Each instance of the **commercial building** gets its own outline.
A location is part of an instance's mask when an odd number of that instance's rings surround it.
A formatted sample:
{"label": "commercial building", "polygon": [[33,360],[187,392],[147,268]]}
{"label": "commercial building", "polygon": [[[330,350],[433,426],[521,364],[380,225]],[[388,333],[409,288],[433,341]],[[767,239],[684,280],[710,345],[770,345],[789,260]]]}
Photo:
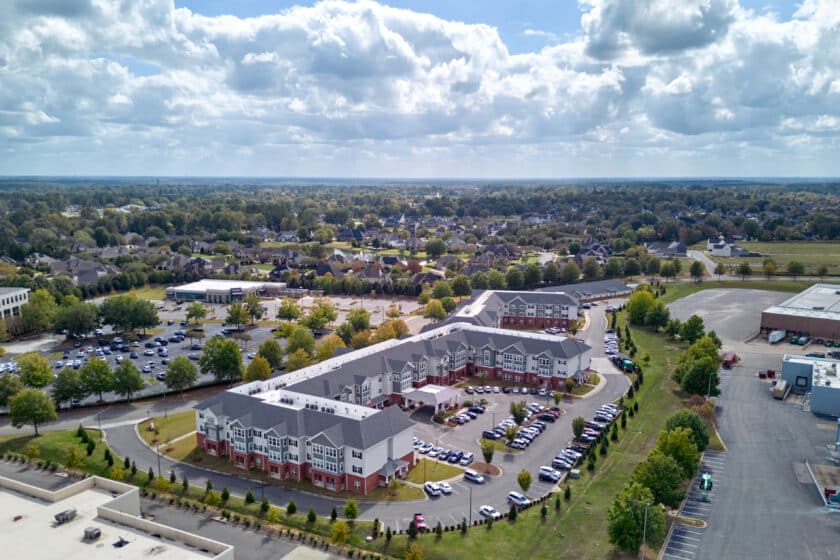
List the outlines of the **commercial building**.
{"label": "commercial building", "polygon": [[[0,476],[0,539],[4,558],[40,560],[82,560],[117,559],[128,560],[152,558],[163,560],[234,560],[234,550],[232,546],[155,522],[141,516],[139,488],[124,483],[93,476],[71,484],[52,489],[48,489]],[[66,522],[57,523],[56,514],[73,511]]]}
{"label": "commercial building", "polygon": [[288,290],[286,283],[230,280],[203,279],[199,281],[180,286],[167,288],[165,292],[165,299],[179,301],[198,301],[209,303],[227,304],[236,301],[241,301],[248,295],[253,293],[260,296],[275,297],[290,295],[295,290]]}
{"label": "commercial building", "polygon": [[198,444],[206,453],[228,457],[239,468],[265,470],[272,478],[310,480],[314,485],[337,491],[346,490],[365,493],[404,473],[415,463],[412,445],[413,424],[399,406],[452,404],[452,394],[443,387],[472,376],[482,375],[511,384],[561,388],[567,379],[589,368],[591,348],[575,339],[537,333],[513,331],[461,322],[449,324],[411,337],[388,341],[360,350],[348,352],[306,368],[263,381],[255,381],[221,393],[195,406]]}
{"label": "commercial building", "polygon": [[805,356],[785,355],[782,362],[781,376],[796,392],[810,392],[810,409],[815,414],[834,416],[840,416],[840,365],[840,361]]}
{"label": "commercial building", "polygon": [[832,284],[816,284],[802,292],[777,305],[769,307],[762,312],[760,330],[762,334],[768,334],[773,331],[780,330],[792,335],[804,335],[825,340],[840,341],[840,285]]}
{"label": "commercial building", "polygon": [[20,316],[21,312],[21,307],[29,302],[29,296],[30,290],[27,288],[15,288],[17,287],[7,288],[0,288],[0,318],[5,318],[13,316]]}

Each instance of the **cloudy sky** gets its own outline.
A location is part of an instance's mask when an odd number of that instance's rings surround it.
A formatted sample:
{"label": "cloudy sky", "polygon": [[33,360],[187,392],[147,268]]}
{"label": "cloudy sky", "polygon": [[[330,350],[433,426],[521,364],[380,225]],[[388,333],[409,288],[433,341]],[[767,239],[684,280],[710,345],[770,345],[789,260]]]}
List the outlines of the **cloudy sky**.
{"label": "cloudy sky", "polygon": [[531,178],[698,176],[840,176],[840,0],[394,0],[386,4],[369,1],[195,0],[0,0],[0,175],[134,175]]}

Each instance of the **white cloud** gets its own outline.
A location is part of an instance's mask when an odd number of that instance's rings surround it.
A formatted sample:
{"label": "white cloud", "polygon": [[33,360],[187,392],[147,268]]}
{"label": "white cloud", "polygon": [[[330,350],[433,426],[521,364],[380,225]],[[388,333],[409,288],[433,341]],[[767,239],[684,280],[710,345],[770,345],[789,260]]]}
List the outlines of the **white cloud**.
{"label": "white cloud", "polygon": [[[789,22],[740,8],[736,0],[652,0],[644,4],[619,0],[582,0],[581,37],[565,42],[534,28],[522,33],[549,39],[554,43],[536,52],[512,55],[496,29],[485,25],[464,24],[362,0],[356,3],[333,0],[255,18],[207,17],[174,7],[171,0],[0,1],[0,150],[16,154],[0,161],[0,173],[191,173],[195,174],[503,176],[582,175],[785,174],[786,167],[823,175],[840,173],[836,141],[840,111],[840,5],[834,0],[805,0]],[[762,168],[743,166],[753,156]]]}

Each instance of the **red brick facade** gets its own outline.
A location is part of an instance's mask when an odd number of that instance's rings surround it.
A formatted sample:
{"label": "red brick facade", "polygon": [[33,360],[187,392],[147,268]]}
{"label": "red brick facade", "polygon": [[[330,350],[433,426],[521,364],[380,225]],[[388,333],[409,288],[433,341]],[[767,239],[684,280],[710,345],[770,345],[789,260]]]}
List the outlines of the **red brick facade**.
{"label": "red brick facade", "polygon": [[538,328],[569,328],[571,320],[567,318],[549,318],[527,317],[517,317],[503,316],[500,322],[501,326],[511,328],[521,327]]}

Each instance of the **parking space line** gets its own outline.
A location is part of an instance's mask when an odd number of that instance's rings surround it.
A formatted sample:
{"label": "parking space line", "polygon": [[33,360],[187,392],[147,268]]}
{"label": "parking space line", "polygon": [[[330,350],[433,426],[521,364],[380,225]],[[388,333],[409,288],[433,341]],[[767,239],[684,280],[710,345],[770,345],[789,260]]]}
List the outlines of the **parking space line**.
{"label": "parking space line", "polygon": [[[696,544],[694,544],[686,542],[678,541],[678,543],[682,546],[688,546],[693,548],[697,548],[699,546]],[[686,539],[690,539],[690,537],[684,537],[679,535],[674,535],[672,538]],[[699,539],[692,539],[694,540],[699,542]]]}
{"label": "parking space line", "polygon": [[680,556],[670,553],[666,551],[663,555],[663,557],[666,557],[675,558],[679,560],[690,560],[694,558],[694,553],[687,553],[691,555],[689,556]]}

